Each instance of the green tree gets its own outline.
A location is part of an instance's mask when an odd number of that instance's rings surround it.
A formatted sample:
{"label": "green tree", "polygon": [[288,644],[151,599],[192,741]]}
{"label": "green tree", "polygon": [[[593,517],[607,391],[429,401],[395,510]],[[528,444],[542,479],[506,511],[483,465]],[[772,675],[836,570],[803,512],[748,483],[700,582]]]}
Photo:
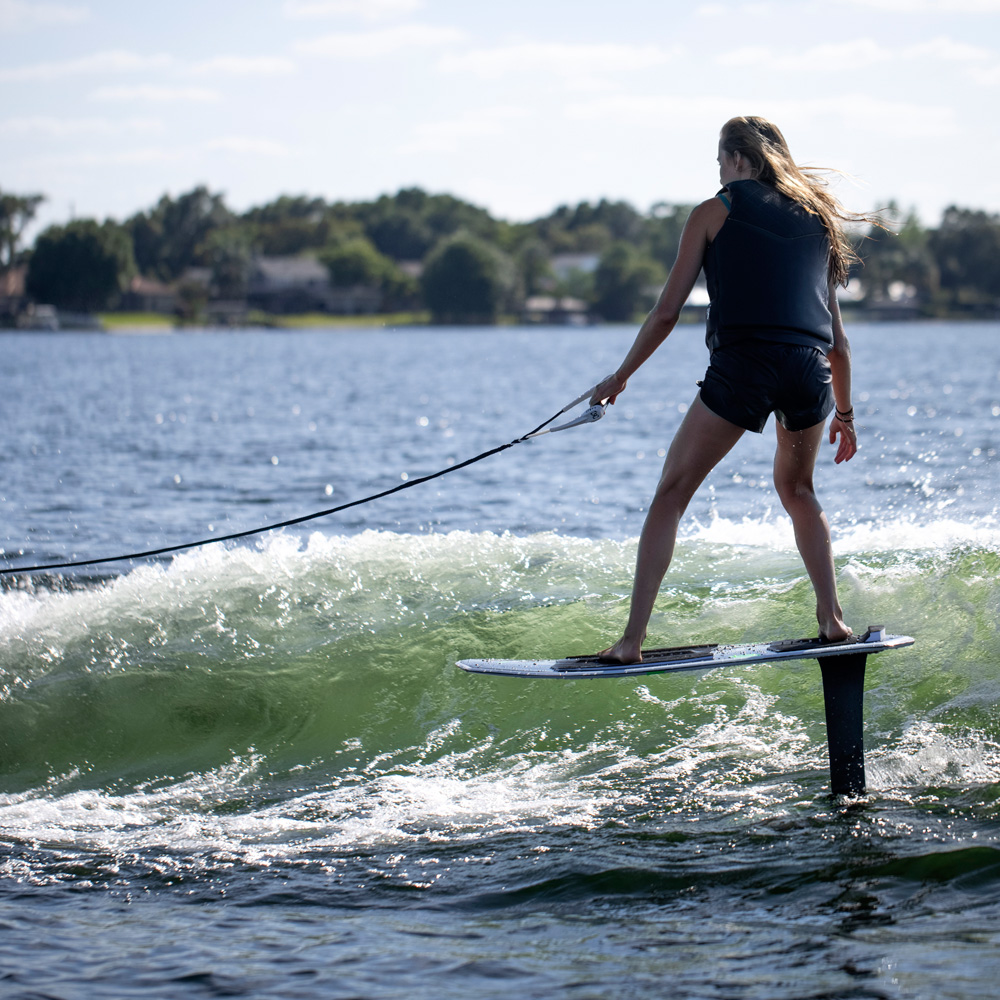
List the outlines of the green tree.
{"label": "green tree", "polygon": [[603,199],[596,204],[581,202],[574,207],[560,206],[548,216],[534,222],[536,234],[555,252],[604,252],[615,240],[636,243],[641,239],[644,222],[643,217],[627,202],[613,202]]}
{"label": "green tree", "polygon": [[331,283],[334,287],[347,288],[363,286],[379,289],[382,295],[382,309],[393,310],[411,308],[416,305],[417,289],[416,281],[404,273],[392,259],[380,253],[366,237],[357,237],[329,248],[321,254],[320,258],[329,270]]}
{"label": "green tree", "polygon": [[24,230],[34,218],[39,205],[44,199],[44,195],[17,195],[0,191],[0,273],[6,271],[17,262],[19,246]]}
{"label": "green tree", "polygon": [[940,273],[940,286],[948,304],[959,308],[981,306],[994,307],[1000,298],[1000,215],[951,206],[945,211],[940,227],[929,235],[929,247]]}
{"label": "green tree", "polygon": [[603,254],[594,276],[594,308],[598,315],[611,322],[627,322],[633,320],[638,314],[649,310],[654,304],[658,288],[662,283],[663,272],[656,262],[629,243],[617,241]]}
{"label": "green tree", "polygon": [[418,216],[409,212],[400,212],[391,214],[387,212],[369,221],[365,228],[368,238],[380,252],[397,260],[421,260],[434,244],[436,236],[429,226]]}
{"label": "green tree", "polygon": [[143,273],[168,281],[175,280],[191,266],[210,266],[208,236],[215,230],[230,227],[237,221],[223,202],[222,195],[210,193],[206,187],[200,186],[174,199],[165,194],[149,213],[140,213],[126,221],[125,226],[132,238],[137,265]]}
{"label": "green tree", "polygon": [[509,307],[517,276],[512,261],[497,248],[470,234],[461,233],[444,241],[434,250],[426,261],[421,280],[424,300],[437,323],[495,323],[504,308]]}
{"label": "green tree", "polygon": [[133,253],[139,273],[152,277],[159,277],[162,245],[162,228],[158,221],[154,221],[149,214],[140,212],[127,219],[123,225],[131,240],[133,247]]}
{"label": "green tree", "polygon": [[578,299],[586,302],[593,303],[595,296],[595,275],[593,271],[587,271],[572,267],[561,280],[557,281],[553,290],[554,294]]}
{"label": "green tree", "polygon": [[488,211],[463,200],[447,194],[427,195],[422,217],[436,237],[446,236],[462,232],[468,232],[488,242],[495,242],[498,230],[498,223],[492,217]]}
{"label": "green tree", "polygon": [[123,228],[111,221],[100,224],[93,220],[77,220],[65,226],[52,226],[39,235],[30,260],[26,280],[26,290],[35,300],[69,310],[96,311],[114,305],[136,270],[131,240]]}
{"label": "green tree", "polygon": [[611,231],[604,223],[594,222],[578,226],[571,230],[573,251],[581,253],[603,253],[615,240]]}
{"label": "green tree", "polygon": [[398,269],[392,260],[379,252],[369,240],[363,237],[358,237],[339,244],[323,252],[320,258],[329,270],[331,283],[336,287],[368,286],[373,287],[381,286]]}
{"label": "green tree", "polygon": [[555,285],[555,279],[551,268],[550,255],[546,246],[541,240],[534,238],[522,245],[516,257],[522,285],[526,295],[533,295],[553,289]]}
{"label": "green tree", "polygon": [[667,269],[672,268],[676,259],[682,232],[693,206],[687,205],[673,205],[661,202],[654,205],[644,224],[641,243],[650,255]]}
{"label": "green tree", "polygon": [[396,260],[421,260],[444,237],[464,231],[492,243],[497,242],[500,226],[487,211],[450,195],[432,195],[418,188],[402,189],[393,196],[383,196],[373,202],[352,206],[351,215],[364,225],[366,234],[380,252]]}
{"label": "green tree", "polygon": [[257,225],[267,225],[292,221],[299,221],[315,226],[319,225],[327,215],[328,205],[322,198],[315,197],[282,195],[272,201],[250,209],[242,217],[243,221]]}
{"label": "green tree", "polygon": [[224,299],[242,299],[246,294],[252,255],[248,234],[244,228],[238,225],[211,231],[206,239],[204,257],[212,272],[211,285],[215,296]]}
{"label": "green tree", "polygon": [[[863,264],[853,271],[863,286],[865,303],[877,303],[897,299],[901,293],[913,293],[921,302],[929,302],[938,288],[938,273],[930,248],[930,235],[922,226],[914,212],[910,212],[897,231],[893,232],[878,226],[871,226],[857,248]],[[891,202],[887,211],[898,218],[898,209]]]}
{"label": "green tree", "polygon": [[207,287],[199,281],[189,278],[180,281],[177,286],[177,313],[184,322],[195,323],[203,321],[209,295]]}
{"label": "green tree", "polygon": [[242,225],[249,232],[252,244],[259,253],[266,255],[297,255],[309,250],[319,250],[331,244],[364,235],[361,223],[349,217],[349,210],[343,205],[330,206],[323,199],[304,196],[282,196],[264,205],[248,210],[241,218]]}

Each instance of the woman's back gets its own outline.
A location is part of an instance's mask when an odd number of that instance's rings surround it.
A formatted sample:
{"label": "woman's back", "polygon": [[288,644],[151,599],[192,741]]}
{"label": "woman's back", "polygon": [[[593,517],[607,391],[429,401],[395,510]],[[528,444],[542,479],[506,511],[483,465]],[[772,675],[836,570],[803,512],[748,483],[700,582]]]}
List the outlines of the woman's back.
{"label": "woman's back", "polygon": [[816,347],[826,353],[833,347],[832,319],[829,309],[829,236],[822,220],[773,188],[752,179],[732,181],[728,186],[731,204],[728,218],[704,254],[704,266],[711,303],[706,338],[710,351],[748,337],[770,341]]}

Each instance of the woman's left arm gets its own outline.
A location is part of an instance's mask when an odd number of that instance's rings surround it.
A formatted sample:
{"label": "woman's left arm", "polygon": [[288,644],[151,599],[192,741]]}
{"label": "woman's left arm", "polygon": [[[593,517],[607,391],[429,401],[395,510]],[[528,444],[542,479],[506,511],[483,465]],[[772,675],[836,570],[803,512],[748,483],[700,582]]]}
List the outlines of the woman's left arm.
{"label": "woman's left arm", "polygon": [[672,331],[679,318],[681,309],[689,296],[701,269],[706,247],[723,223],[728,212],[719,199],[715,198],[698,205],[691,213],[682,233],[676,260],[657,302],[639,329],[633,344],[619,368],[596,386],[591,398],[591,404],[607,401],[614,403],[619,393],[623,391],[629,378],[654,352]]}
{"label": "woman's left arm", "polygon": [[834,444],[839,435],[840,441],[835,457],[835,464],[850,460],[858,449],[852,402],[852,385],[851,352],[839,307],[836,292],[836,284],[831,282],[829,289],[829,307],[832,319],[834,346],[827,356],[830,362],[836,411],[830,425],[829,442]]}

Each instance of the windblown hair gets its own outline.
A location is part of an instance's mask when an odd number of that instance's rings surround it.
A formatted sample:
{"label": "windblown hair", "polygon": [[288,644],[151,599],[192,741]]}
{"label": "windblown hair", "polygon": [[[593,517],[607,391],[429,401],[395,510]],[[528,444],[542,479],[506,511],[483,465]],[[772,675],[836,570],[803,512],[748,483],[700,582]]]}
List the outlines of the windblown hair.
{"label": "windblown hair", "polygon": [[731,155],[738,152],[750,162],[753,178],[773,187],[821,219],[829,235],[830,246],[829,269],[830,280],[846,286],[850,266],[859,259],[843,229],[843,222],[864,222],[884,228],[883,223],[875,217],[848,212],[832,194],[825,179],[819,175],[823,168],[801,168],[793,160],[786,141],[777,126],[760,116],[734,117],[723,126],[720,138],[721,148]]}

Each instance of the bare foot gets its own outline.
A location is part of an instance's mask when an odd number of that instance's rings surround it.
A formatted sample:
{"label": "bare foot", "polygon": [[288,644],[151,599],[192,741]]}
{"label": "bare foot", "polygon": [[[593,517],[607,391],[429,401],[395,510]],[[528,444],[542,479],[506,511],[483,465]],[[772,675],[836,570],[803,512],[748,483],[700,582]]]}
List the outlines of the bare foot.
{"label": "bare foot", "polygon": [[642,662],[641,645],[628,642],[623,638],[611,647],[597,654],[597,659],[603,662],[629,664]]}
{"label": "bare foot", "polygon": [[830,643],[835,643],[844,641],[850,638],[853,634],[851,629],[840,619],[834,619],[825,626],[820,622],[819,635]]}

